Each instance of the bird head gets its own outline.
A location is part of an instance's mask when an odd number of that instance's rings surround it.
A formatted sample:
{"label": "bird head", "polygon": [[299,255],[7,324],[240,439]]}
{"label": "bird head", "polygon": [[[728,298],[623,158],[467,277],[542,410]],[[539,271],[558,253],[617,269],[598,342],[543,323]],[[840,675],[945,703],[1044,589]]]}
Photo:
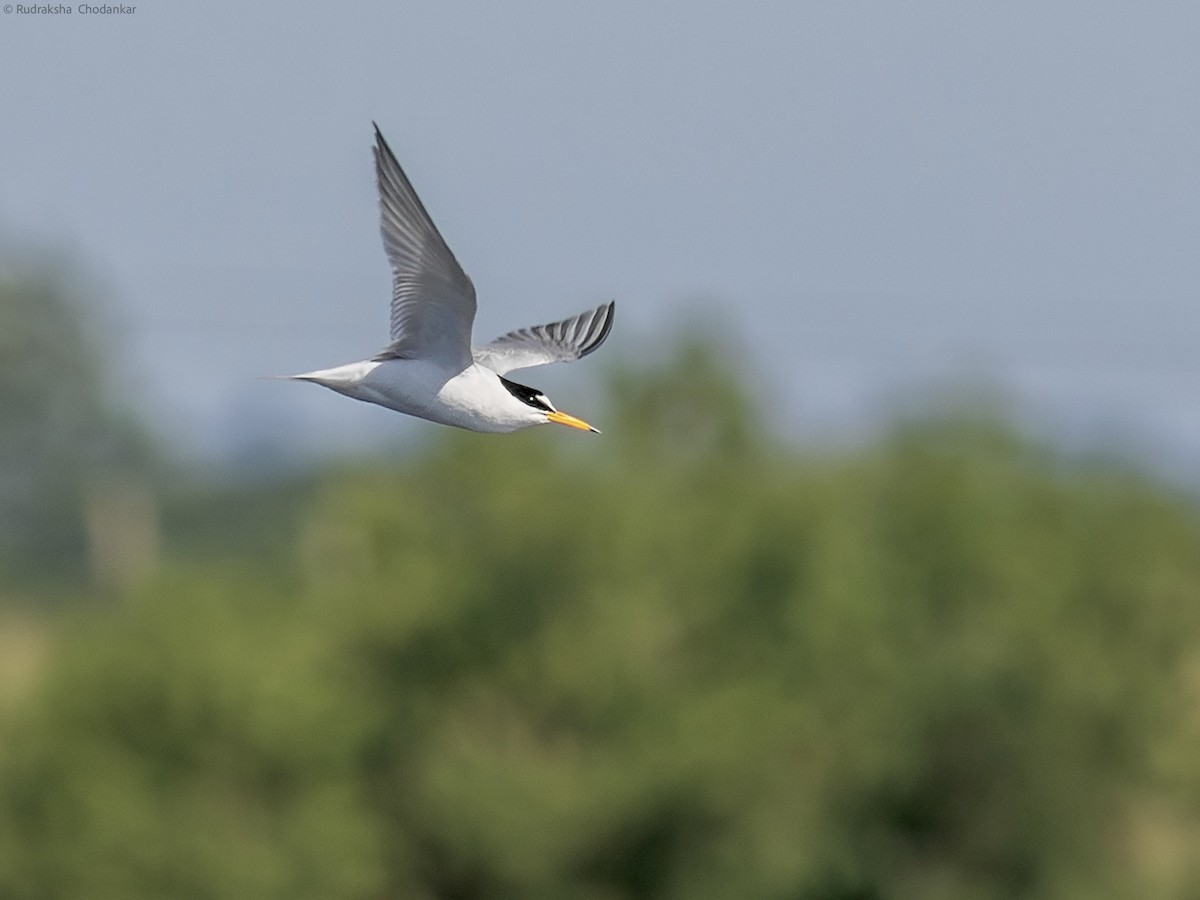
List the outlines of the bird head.
{"label": "bird head", "polygon": [[544,393],[538,389],[515,383],[501,377],[501,382],[514,397],[526,405],[537,418],[538,424],[551,423],[565,425],[579,430],[600,433],[598,429],[578,418],[558,410]]}

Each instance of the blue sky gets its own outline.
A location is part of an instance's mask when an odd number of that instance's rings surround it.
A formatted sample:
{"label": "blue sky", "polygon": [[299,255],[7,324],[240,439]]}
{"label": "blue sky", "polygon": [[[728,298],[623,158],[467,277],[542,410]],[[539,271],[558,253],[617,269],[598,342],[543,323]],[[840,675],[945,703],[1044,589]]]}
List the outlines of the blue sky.
{"label": "blue sky", "polygon": [[[0,26],[0,238],[44,241],[79,254],[116,309],[129,385],[166,435],[204,455],[265,437],[318,450],[379,446],[430,427],[307,386],[258,381],[252,376],[327,366],[368,356],[385,342],[389,277],[379,242],[370,156],[371,120],[378,122],[480,294],[479,339],[618,299],[619,319],[606,354],[645,352],[640,336],[669,329],[704,305],[737,324],[784,430],[799,435],[850,430],[885,414],[896,392],[940,378],[980,377],[1008,387],[1038,417],[1081,435],[1123,435],[1190,463],[1200,463],[1200,7],[1176,3],[523,3],[183,4],[149,0],[127,16],[2,14]],[[577,366],[529,376],[575,412],[604,364],[599,355]]]}

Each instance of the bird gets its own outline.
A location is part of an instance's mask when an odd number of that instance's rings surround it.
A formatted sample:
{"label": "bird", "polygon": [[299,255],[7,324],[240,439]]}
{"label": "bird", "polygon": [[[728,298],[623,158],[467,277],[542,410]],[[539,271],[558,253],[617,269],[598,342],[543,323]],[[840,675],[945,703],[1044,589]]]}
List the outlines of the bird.
{"label": "bird", "polygon": [[551,422],[594,434],[600,431],[580,418],[558,410],[543,391],[505,378],[512,370],[580,359],[598,349],[608,337],[614,322],[615,300],[564,320],[517,329],[480,346],[472,345],[472,329],[477,307],[475,288],[442,237],[375,122],[374,157],[383,245],[393,274],[389,345],[370,359],[284,377],[318,384],[345,396],[437,423],[483,433],[505,433]]}

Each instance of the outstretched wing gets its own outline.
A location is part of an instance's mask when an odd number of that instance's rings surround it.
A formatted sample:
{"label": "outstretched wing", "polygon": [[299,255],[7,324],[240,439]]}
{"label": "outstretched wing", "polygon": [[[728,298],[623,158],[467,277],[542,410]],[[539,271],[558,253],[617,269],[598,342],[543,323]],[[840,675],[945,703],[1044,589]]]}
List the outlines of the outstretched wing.
{"label": "outstretched wing", "polygon": [[610,301],[592,310],[558,322],[518,329],[473,350],[475,361],[502,376],[512,370],[558,362],[569,362],[583,357],[594,351],[605,341],[612,327],[615,311],[615,302]]}
{"label": "outstretched wing", "polygon": [[472,283],[447,246],[376,125],[374,154],[378,184],[383,244],[394,275],[390,322],[391,345],[379,356],[436,360],[465,368],[471,362],[470,339],[477,304]]}

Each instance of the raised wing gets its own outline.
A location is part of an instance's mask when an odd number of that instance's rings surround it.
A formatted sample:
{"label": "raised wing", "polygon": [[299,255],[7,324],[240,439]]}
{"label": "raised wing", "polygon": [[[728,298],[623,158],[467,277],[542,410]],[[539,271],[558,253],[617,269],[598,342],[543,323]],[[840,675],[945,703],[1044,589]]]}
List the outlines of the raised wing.
{"label": "raised wing", "polygon": [[379,194],[383,244],[394,275],[390,322],[391,345],[379,356],[430,359],[465,368],[471,361],[470,338],[477,304],[473,284],[448,248],[376,125],[374,154]]}
{"label": "raised wing", "polygon": [[609,302],[592,310],[558,322],[518,329],[473,350],[475,361],[501,375],[512,370],[558,362],[569,362],[583,357],[594,351],[605,341],[612,327],[615,311],[615,302]]}

